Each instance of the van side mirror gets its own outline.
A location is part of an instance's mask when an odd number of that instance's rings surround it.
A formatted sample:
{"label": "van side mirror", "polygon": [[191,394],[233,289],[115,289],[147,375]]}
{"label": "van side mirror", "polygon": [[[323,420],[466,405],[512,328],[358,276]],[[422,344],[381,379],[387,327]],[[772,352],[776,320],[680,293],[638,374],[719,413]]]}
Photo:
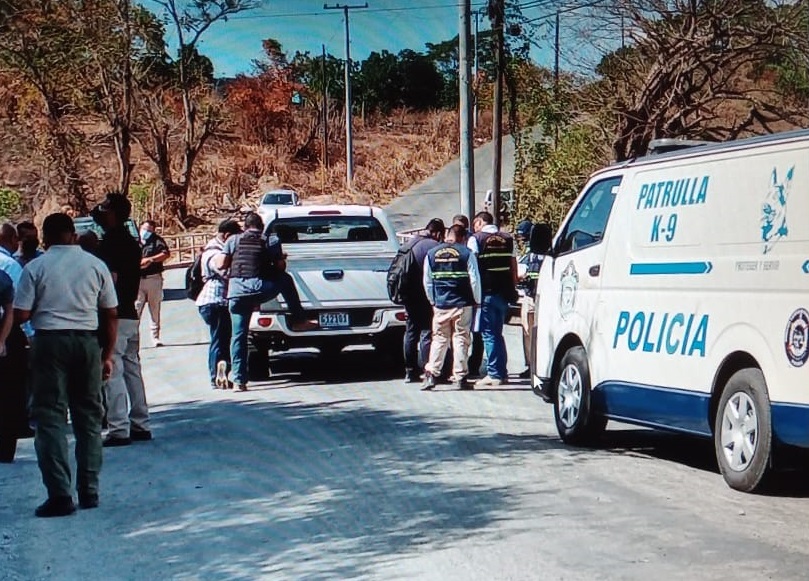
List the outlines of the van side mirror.
{"label": "van side mirror", "polygon": [[553,235],[550,225],[542,223],[544,224],[536,224],[532,227],[529,244],[529,248],[532,253],[545,255],[549,253],[552,245]]}

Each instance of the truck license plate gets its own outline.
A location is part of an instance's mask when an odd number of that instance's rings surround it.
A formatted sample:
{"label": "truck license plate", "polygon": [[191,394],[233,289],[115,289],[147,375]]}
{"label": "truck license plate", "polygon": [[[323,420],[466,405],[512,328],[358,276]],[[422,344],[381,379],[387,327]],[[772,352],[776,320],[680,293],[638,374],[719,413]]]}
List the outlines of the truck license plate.
{"label": "truck license plate", "polygon": [[328,312],[324,313],[319,313],[319,325],[324,328],[347,327],[349,326],[349,315],[345,312]]}

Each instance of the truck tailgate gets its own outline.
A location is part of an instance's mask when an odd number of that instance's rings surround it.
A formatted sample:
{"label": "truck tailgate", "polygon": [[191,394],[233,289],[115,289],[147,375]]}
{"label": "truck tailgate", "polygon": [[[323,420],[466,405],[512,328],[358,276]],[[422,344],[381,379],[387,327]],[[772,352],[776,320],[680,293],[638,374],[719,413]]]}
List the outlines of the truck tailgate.
{"label": "truck tailgate", "polygon": [[[301,298],[304,308],[308,310],[329,310],[339,308],[377,307],[394,306],[389,299],[386,284],[387,272],[393,257],[393,253],[355,254],[340,256],[340,252],[334,252],[327,255],[312,256],[290,255],[288,262],[288,272],[292,275]],[[261,312],[270,312],[287,309],[283,299],[280,295],[275,299],[265,302],[261,307]]]}

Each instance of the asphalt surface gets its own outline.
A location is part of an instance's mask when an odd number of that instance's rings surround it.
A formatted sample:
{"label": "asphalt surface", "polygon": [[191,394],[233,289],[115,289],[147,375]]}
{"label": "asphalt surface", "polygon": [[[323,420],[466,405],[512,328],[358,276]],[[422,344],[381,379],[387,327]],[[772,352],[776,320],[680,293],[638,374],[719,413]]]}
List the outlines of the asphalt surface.
{"label": "asphalt surface", "polygon": [[[400,382],[401,370],[386,368],[385,359],[362,347],[346,352],[337,360],[321,361],[315,352],[287,353],[272,359],[273,377],[242,393],[209,390],[206,368],[206,330],[190,301],[181,298],[181,271],[168,276],[164,320],[166,347],[154,349],[146,340],[142,353],[155,441],[105,451],[100,508],[59,519],[35,519],[32,512],[44,496],[31,440],[22,441],[15,465],[0,465],[0,580],[281,579],[388,579],[491,580],[806,579],[809,548],[809,484],[804,476],[784,475],[763,495],[746,495],[727,488],[716,468],[711,443],[613,425],[598,450],[565,447],[556,436],[551,409],[518,380],[500,388],[461,393],[444,386],[430,394]],[[511,373],[522,370],[517,327],[507,328]],[[455,211],[446,195],[428,206],[443,217]]]}

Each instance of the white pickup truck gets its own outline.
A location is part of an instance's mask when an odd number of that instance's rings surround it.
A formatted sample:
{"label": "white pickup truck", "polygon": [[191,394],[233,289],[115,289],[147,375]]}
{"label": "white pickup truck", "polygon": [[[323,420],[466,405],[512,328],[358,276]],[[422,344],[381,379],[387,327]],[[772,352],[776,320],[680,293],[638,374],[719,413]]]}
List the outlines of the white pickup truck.
{"label": "white pickup truck", "polygon": [[275,233],[280,238],[284,252],[288,254],[287,269],[294,279],[306,313],[318,322],[320,327],[312,331],[296,332],[289,329],[285,313],[286,306],[281,296],[265,303],[251,317],[249,367],[252,379],[257,380],[267,377],[270,351],[283,351],[293,348],[317,348],[324,357],[335,357],[346,345],[371,344],[398,363],[403,357],[402,342],[406,317],[403,308],[389,301],[386,283],[387,270],[399,247],[395,231],[384,211],[379,207],[351,205],[306,205],[276,209],[265,225],[265,232]]}

